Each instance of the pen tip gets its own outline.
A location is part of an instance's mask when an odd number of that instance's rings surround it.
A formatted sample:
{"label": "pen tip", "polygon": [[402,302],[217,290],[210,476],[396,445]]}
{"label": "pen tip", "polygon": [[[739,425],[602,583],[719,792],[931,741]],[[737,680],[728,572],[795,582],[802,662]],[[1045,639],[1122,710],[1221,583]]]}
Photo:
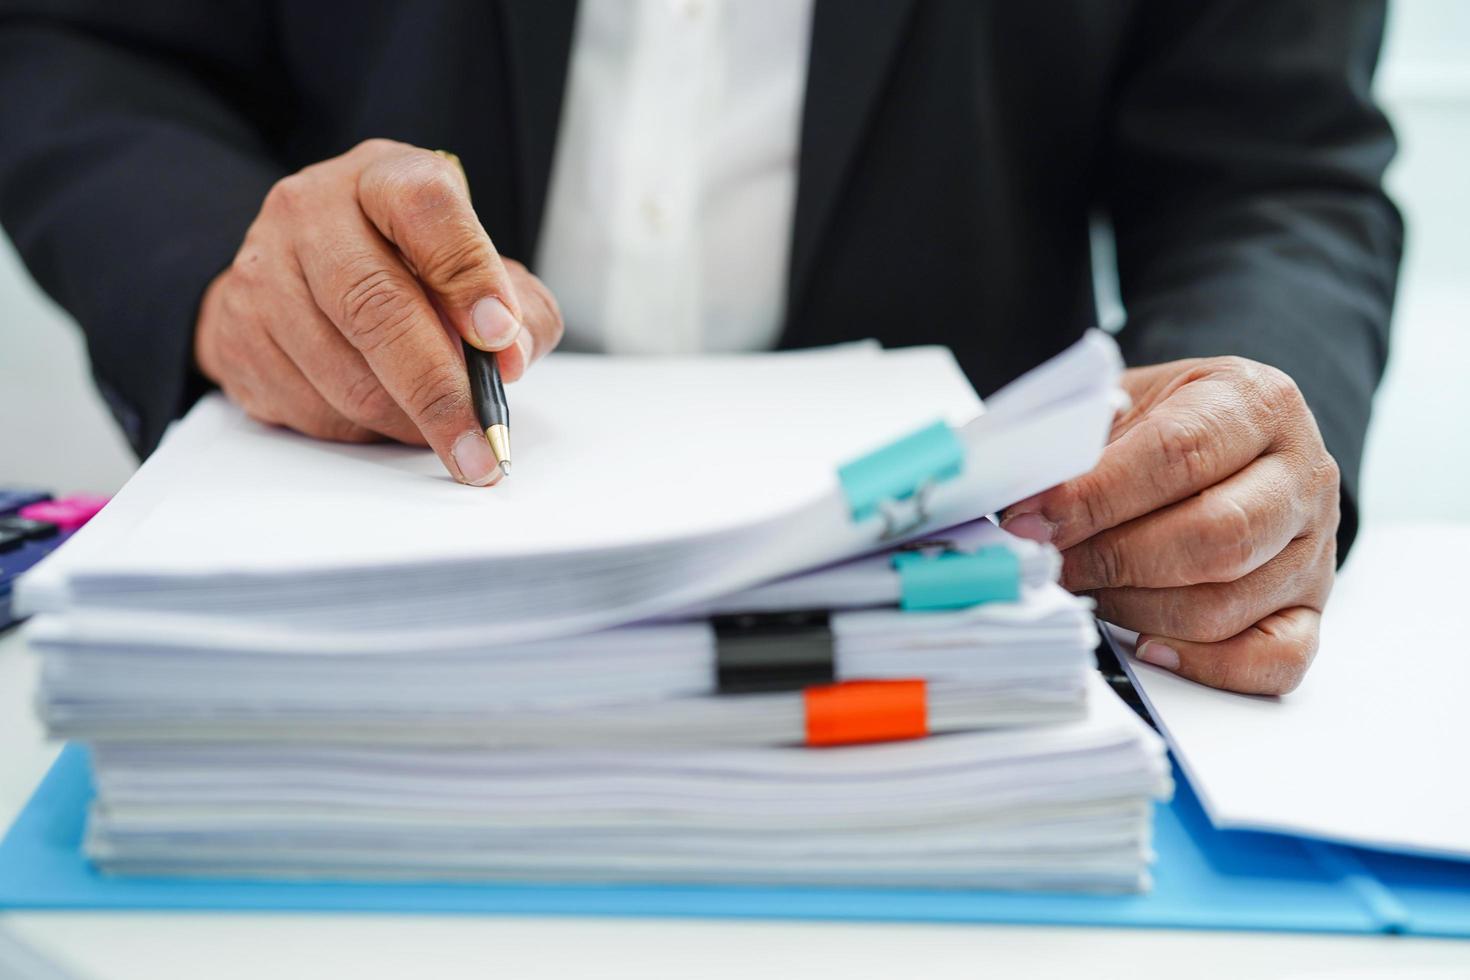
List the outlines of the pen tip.
{"label": "pen tip", "polygon": [[486,428],[486,436],[503,475],[509,476],[510,471],[510,441],[508,427],[502,423],[497,423]]}

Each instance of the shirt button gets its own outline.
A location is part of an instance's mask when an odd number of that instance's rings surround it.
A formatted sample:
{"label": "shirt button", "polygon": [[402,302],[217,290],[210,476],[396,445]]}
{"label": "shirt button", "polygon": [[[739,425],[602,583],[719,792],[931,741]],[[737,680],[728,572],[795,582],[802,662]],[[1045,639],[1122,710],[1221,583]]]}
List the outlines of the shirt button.
{"label": "shirt button", "polygon": [[707,5],[706,0],[670,0],[670,5],[674,13],[690,21],[697,21],[704,15]]}

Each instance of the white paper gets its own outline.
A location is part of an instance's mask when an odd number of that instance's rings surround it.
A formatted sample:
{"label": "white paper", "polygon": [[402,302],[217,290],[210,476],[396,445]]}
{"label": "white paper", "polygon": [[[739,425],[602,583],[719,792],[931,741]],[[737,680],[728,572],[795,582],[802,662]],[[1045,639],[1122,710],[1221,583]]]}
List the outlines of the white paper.
{"label": "white paper", "polygon": [[777,576],[872,549],[883,539],[884,519],[852,520],[836,479],[839,465],[940,418],[956,426],[967,451],[964,471],[927,493],[928,512],[912,533],[969,520],[1090,468],[1101,451],[1111,416],[1119,361],[1113,341],[1095,333],[1017,382],[1021,393],[1051,391],[1053,397],[1023,413],[1029,398],[997,397],[1008,408],[990,421],[951,355],[938,347],[881,352],[867,346],[785,354],[678,359],[556,356],[516,389],[516,475],[491,491],[456,486],[425,449],[325,444],[253,423],[217,397],[201,403],[94,524],[20,581],[17,600],[29,612],[109,608],[165,618],[190,617],[264,648],[303,631],[355,630],[370,641],[398,645],[433,631],[499,643],[584,632],[657,615]]}
{"label": "white paper", "polygon": [[752,525],[797,508],[829,491],[834,469],[851,457],[937,418],[960,425],[980,412],[980,402],[947,350],[931,347],[877,353],[861,347],[792,354],[673,359],[556,354],[512,388],[516,463],[513,476],[490,490],[458,486],[428,450],[401,446],[328,444],[258,425],[215,398],[201,410],[218,416],[219,434],[173,468],[167,507],[142,523],[119,553],[98,559],[93,570],[215,571],[219,568],[275,570],[386,564],[391,562],[589,551],[670,540]]}
{"label": "white paper", "polygon": [[1217,692],[1135,660],[1126,665],[1182,764],[1213,823],[1218,827],[1286,832],[1391,851],[1470,859],[1470,580],[1464,565],[1470,550],[1470,524],[1364,526],[1327,605],[1319,653],[1300,689],[1279,699]]}
{"label": "white paper", "polygon": [[672,738],[657,746],[621,750],[596,742],[541,749],[427,748],[389,742],[359,746],[276,743],[105,743],[94,748],[98,797],[87,839],[87,852],[109,870],[138,873],[463,878],[826,882],[1120,890],[1144,885],[1151,830],[1149,801],[1167,795],[1170,786],[1160,741],[1092,673],[1084,718],[1038,729],[970,733],[837,749],[705,747]]}

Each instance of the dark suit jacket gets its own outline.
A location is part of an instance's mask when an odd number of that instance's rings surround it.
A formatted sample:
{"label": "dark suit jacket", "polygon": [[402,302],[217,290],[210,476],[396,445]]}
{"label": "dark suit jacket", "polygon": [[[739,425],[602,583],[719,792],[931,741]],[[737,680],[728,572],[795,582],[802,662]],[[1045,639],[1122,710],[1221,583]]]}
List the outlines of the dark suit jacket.
{"label": "dark suit jacket", "polygon": [[[1345,475],[1345,546],[1355,527],[1352,499],[1372,393],[1383,369],[1403,228],[1379,183],[1395,141],[1368,93],[1384,24],[1383,0],[817,0],[802,130],[785,346],[876,336],[886,344],[948,344],[983,394],[1071,342],[1096,319],[1089,253],[1089,215],[1112,219],[1128,322],[1120,338],[1131,364],[1232,352],[1280,366],[1299,382]],[[377,135],[457,151],[466,164],[482,220],[504,255],[533,257],[550,175],[575,7],[573,0],[361,0],[357,3],[152,0],[0,0],[0,217],[37,279],[84,327],[99,388],[141,454],[203,387],[189,363],[195,310],[205,284],[228,263],[270,185],[283,175]]]}

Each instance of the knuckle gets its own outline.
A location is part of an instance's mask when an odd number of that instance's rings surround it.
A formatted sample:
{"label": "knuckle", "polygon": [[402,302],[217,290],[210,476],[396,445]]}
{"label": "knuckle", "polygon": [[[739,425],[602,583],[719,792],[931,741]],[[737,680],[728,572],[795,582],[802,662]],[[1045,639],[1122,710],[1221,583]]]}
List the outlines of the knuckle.
{"label": "knuckle", "polygon": [[291,214],[298,212],[310,196],[309,179],[299,172],[278,180],[267,193],[263,210]]}
{"label": "knuckle", "polygon": [[1241,623],[1241,614],[1234,603],[1218,600],[1192,604],[1187,613],[1187,618],[1183,628],[1185,638],[1203,643],[1218,643],[1236,635],[1249,623]]}
{"label": "knuckle", "polygon": [[1276,696],[1288,694],[1300,686],[1315,656],[1317,645],[1316,631],[1308,633],[1274,634],[1255,626],[1251,631],[1251,640],[1257,645],[1252,649],[1236,649],[1213,660],[1213,676],[1204,679],[1213,686],[1248,694]]}
{"label": "knuckle", "polygon": [[1059,494],[1059,509],[1065,512],[1080,514],[1088,529],[1095,531],[1112,527],[1116,524],[1113,502],[1096,471],[1092,471],[1063,486]]}
{"label": "knuckle", "polygon": [[1249,511],[1235,499],[1222,493],[1207,491],[1202,495],[1206,517],[1198,526],[1198,537],[1193,543],[1192,564],[1205,581],[1233,581],[1252,569],[1257,548],[1255,521]]}
{"label": "knuckle", "polygon": [[431,249],[420,270],[425,279],[437,288],[451,290],[486,286],[494,253],[487,238],[470,229],[463,229],[449,235]]}
{"label": "knuckle", "polygon": [[1325,491],[1329,491],[1332,498],[1336,500],[1341,483],[1341,475],[1339,465],[1333,456],[1324,450],[1317,458],[1312,467],[1312,483]]}
{"label": "knuckle", "polygon": [[420,213],[440,210],[452,204],[458,196],[458,188],[454,178],[447,168],[447,164],[432,164],[422,168],[422,172],[411,182],[408,197],[408,203],[413,210]]}
{"label": "knuckle", "polygon": [[215,314],[210,317],[214,324],[233,329],[236,324],[258,314],[258,304],[249,302],[257,284],[257,274],[254,270],[255,263],[244,261],[238,254],[231,266],[219,280],[213,291],[213,309],[206,301],[201,312],[201,323],[205,314]]}
{"label": "knuckle", "polygon": [[1160,415],[1153,429],[1157,443],[1157,454],[1163,471],[1182,475],[1184,482],[1191,486],[1203,481],[1208,473],[1208,455],[1212,441],[1203,421],[1191,417],[1175,415]]}
{"label": "knuckle", "polygon": [[1305,401],[1296,383],[1287,373],[1273,366],[1252,362],[1249,376],[1255,396],[1266,413],[1273,417],[1288,416],[1300,414],[1306,410]]}
{"label": "knuckle", "polygon": [[1318,526],[1324,530],[1328,538],[1334,539],[1341,520],[1342,495],[1340,470],[1335,460],[1329,454],[1323,453],[1324,461],[1319,464],[1317,475],[1321,505]]}
{"label": "knuckle", "polygon": [[345,325],[344,332],[356,349],[367,353],[392,344],[413,326],[415,307],[410,289],[393,270],[380,267],[371,267],[349,277],[349,284],[342,297],[342,321]]}
{"label": "knuckle", "polygon": [[1260,363],[1239,355],[1220,355],[1209,359],[1205,362],[1211,372],[1243,375],[1247,377],[1251,376],[1256,369],[1264,365]]}
{"label": "knuckle", "polygon": [[401,152],[409,148],[407,144],[381,137],[372,137],[364,140],[355,145],[349,152],[350,155],[377,157],[387,154]]}
{"label": "knuckle", "polygon": [[408,406],[415,422],[423,430],[429,432],[457,423],[460,416],[468,411],[468,393],[460,379],[445,371],[430,371],[423,375],[411,389],[408,399]]}
{"label": "knuckle", "polygon": [[1120,587],[1136,584],[1129,580],[1128,571],[1129,562],[1118,542],[1111,535],[1105,535],[1087,550],[1091,557],[1091,570],[1103,587]]}
{"label": "knuckle", "polygon": [[435,155],[424,151],[404,155],[385,177],[385,188],[394,202],[409,214],[415,216],[443,209],[455,201],[459,193],[458,183],[449,163]]}
{"label": "knuckle", "polygon": [[1286,695],[1300,686],[1315,655],[1316,641],[1314,637],[1284,641],[1258,665],[1256,672],[1257,694]]}
{"label": "knuckle", "polygon": [[232,262],[229,272],[234,281],[244,286],[251,287],[258,286],[263,280],[262,269],[264,264],[262,248],[248,237]]}

